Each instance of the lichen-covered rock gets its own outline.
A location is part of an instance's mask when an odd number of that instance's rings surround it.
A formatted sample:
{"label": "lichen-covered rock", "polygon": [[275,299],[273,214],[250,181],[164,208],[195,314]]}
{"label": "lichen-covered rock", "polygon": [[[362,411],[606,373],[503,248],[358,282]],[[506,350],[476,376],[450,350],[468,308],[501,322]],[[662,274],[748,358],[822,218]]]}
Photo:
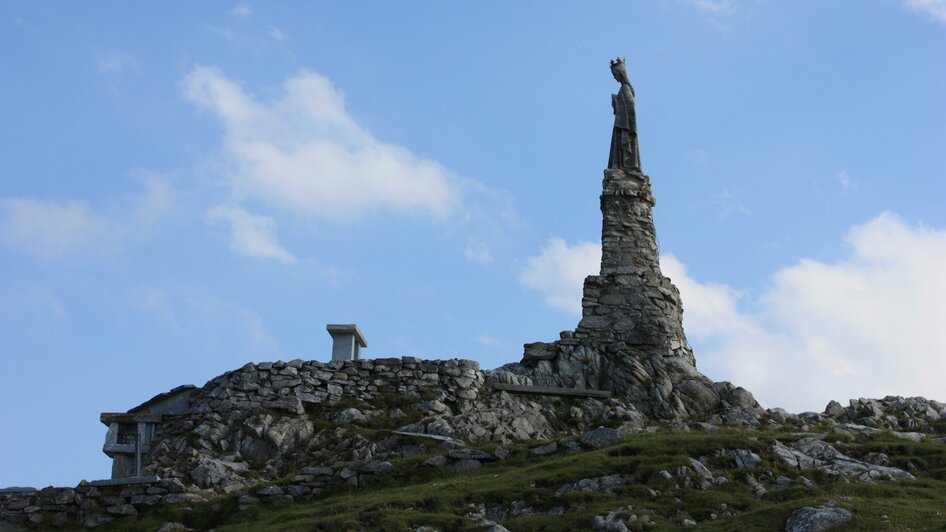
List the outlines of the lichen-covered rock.
{"label": "lichen-covered rock", "polygon": [[826,506],[817,508],[811,507],[799,508],[792,513],[787,520],[785,528],[786,532],[819,532],[840,526],[852,520],[853,516],[850,512],[842,508]]}
{"label": "lichen-covered rock", "polygon": [[599,427],[584,434],[579,440],[583,445],[594,448],[600,448],[619,443],[625,439],[626,434],[617,430],[604,427]]}
{"label": "lichen-covered rock", "polygon": [[806,437],[792,443],[790,447],[777,441],[773,445],[773,452],[787,464],[800,470],[818,469],[825,472],[863,481],[890,480],[907,481],[916,480],[913,475],[898,468],[873,464],[852,458],[840,452],[829,443],[810,437]]}
{"label": "lichen-covered rock", "polygon": [[721,449],[716,451],[715,456],[716,458],[723,457],[728,457],[732,459],[736,467],[740,469],[745,469],[757,467],[761,462],[761,457],[756,453],[743,449]]}
{"label": "lichen-covered rock", "polygon": [[946,404],[921,397],[888,396],[881,399],[851,399],[847,408],[832,400],[823,412],[825,416],[839,423],[849,423],[876,429],[887,429],[904,433],[921,432],[933,432],[932,423],[946,420]]}

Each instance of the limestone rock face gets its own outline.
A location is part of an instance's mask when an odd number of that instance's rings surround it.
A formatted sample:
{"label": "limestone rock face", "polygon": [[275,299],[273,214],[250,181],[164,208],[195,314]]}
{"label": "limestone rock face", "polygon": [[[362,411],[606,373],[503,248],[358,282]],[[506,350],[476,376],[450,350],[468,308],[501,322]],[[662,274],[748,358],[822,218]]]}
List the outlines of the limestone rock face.
{"label": "limestone rock face", "polygon": [[581,320],[575,330],[563,332],[558,341],[526,344],[523,361],[501,368],[537,385],[608,390],[625,399],[646,416],[659,420],[680,421],[717,415],[732,424],[756,424],[762,410],[749,392],[726,383],[714,383],[697,371],[693,353],[687,342],[682,323],[683,308],[678,289],[661,272],[652,209],[655,204],[648,176],[636,171],[608,169],[604,175],[601,209],[603,214],[601,274],[587,277],[584,283]]}

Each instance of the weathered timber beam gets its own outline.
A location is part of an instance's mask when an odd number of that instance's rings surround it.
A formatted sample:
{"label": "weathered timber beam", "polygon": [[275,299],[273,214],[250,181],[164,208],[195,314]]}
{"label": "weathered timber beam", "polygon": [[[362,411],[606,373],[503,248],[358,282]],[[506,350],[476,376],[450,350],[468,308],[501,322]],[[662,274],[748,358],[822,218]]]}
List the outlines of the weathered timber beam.
{"label": "weathered timber beam", "polygon": [[136,423],[140,422],[149,423],[162,423],[162,415],[156,414],[119,413],[100,413],[100,421],[107,426],[114,422],[127,423]]}
{"label": "weathered timber beam", "polygon": [[519,393],[539,395],[562,396],[588,397],[599,398],[608,398],[612,396],[611,391],[601,390],[570,388],[553,387],[522,385],[503,383],[493,383],[492,387],[497,390],[501,390],[515,393]]}

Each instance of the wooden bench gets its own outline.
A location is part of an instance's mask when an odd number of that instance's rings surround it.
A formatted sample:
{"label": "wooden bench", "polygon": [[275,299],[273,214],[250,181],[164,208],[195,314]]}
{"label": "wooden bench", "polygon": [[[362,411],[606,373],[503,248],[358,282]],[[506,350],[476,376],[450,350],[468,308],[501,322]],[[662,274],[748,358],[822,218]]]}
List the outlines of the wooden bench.
{"label": "wooden bench", "polygon": [[553,396],[585,397],[598,398],[610,398],[612,395],[611,391],[601,390],[537,386],[501,383],[492,383],[493,389],[516,393]]}

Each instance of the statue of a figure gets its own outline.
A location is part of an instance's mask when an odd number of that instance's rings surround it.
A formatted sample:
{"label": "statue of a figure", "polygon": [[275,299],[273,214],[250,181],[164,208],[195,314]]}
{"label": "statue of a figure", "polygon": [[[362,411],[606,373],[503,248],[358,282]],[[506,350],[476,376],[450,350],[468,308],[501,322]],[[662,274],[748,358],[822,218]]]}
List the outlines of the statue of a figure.
{"label": "statue of a figure", "polygon": [[611,71],[614,77],[621,85],[619,92],[612,95],[612,105],[615,118],[612,136],[608,167],[613,169],[640,170],[640,159],[634,100],[635,94],[634,89],[630,84],[623,57],[611,61]]}

